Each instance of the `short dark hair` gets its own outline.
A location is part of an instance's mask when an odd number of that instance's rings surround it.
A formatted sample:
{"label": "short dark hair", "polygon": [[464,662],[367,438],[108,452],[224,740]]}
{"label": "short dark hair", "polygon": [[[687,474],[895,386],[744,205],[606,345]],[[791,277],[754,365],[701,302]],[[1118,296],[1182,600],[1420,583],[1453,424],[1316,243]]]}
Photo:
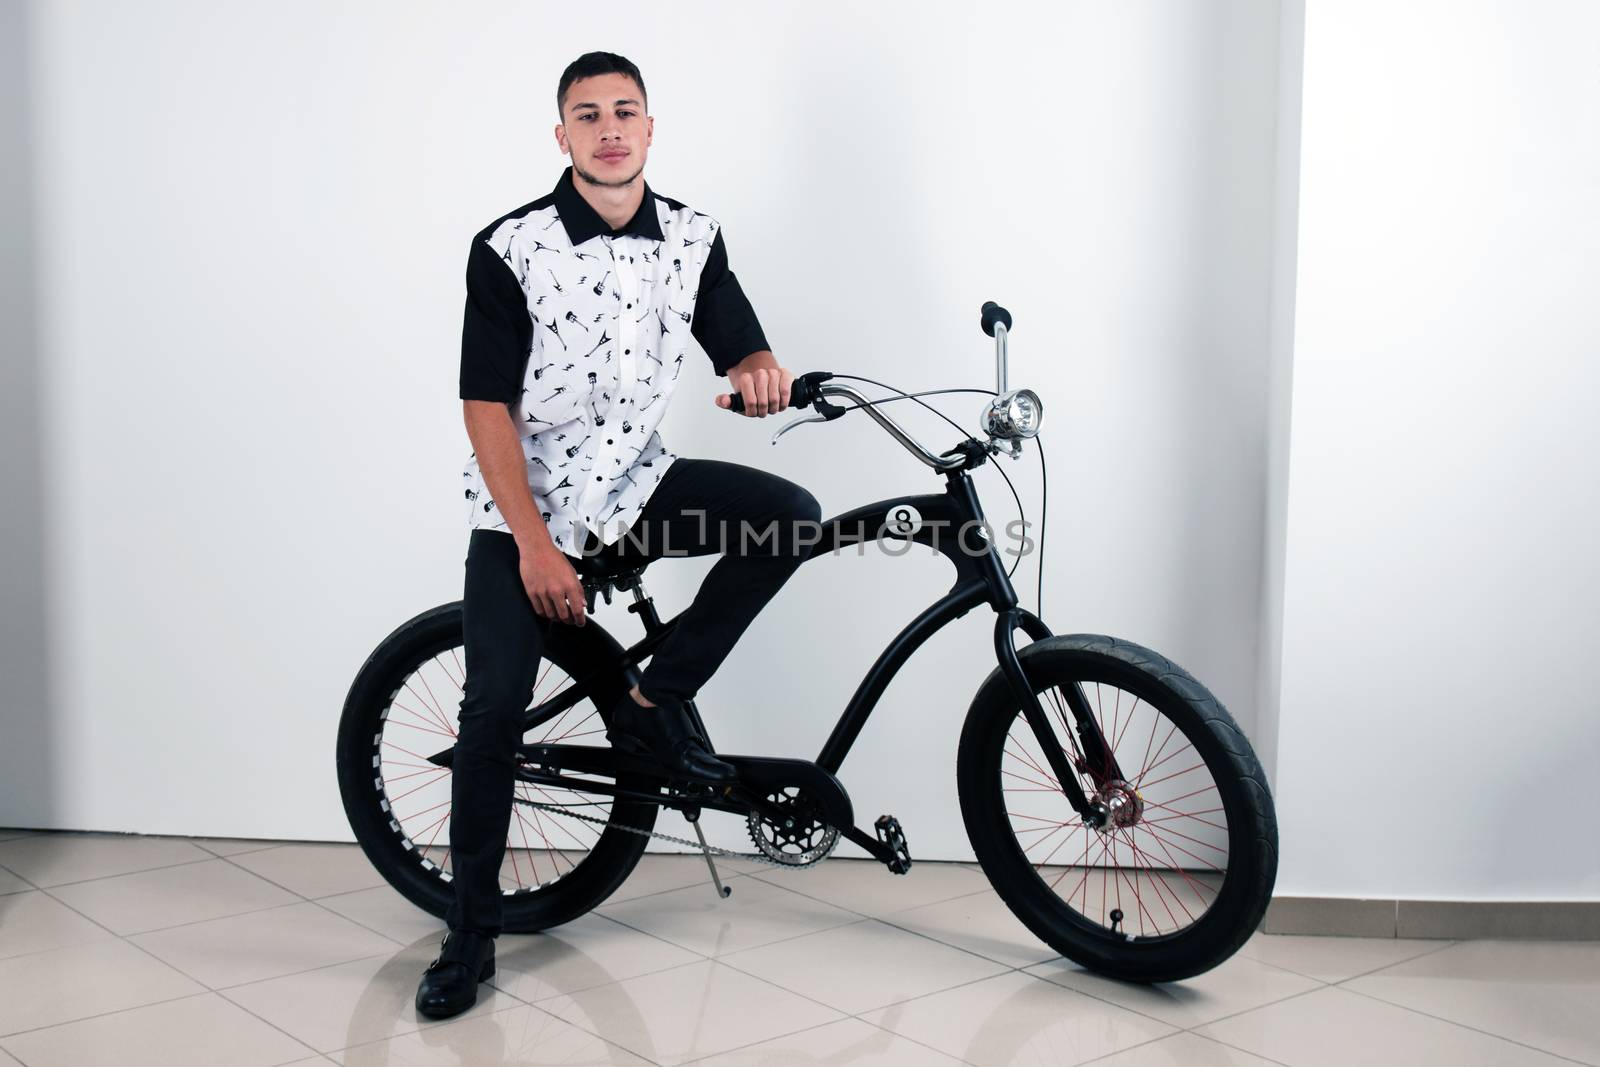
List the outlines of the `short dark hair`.
{"label": "short dark hair", "polygon": [[639,88],[643,104],[648,108],[647,92],[641,75],[636,65],[626,58],[614,53],[597,51],[584,54],[567,66],[560,79],[557,96],[558,116],[565,122],[565,97],[572,84],[585,78],[614,73],[625,75],[635,81]]}

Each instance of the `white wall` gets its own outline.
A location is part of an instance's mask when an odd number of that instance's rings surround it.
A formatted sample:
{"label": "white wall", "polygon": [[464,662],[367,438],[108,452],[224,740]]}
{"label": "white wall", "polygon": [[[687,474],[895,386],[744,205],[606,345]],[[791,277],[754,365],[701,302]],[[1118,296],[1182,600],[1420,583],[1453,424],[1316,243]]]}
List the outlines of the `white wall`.
{"label": "white wall", "polygon": [[[458,596],[466,540],[458,474],[468,449],[455,392],[463,263],[469,236],[489,219],[548,190],[563,163],[550,134],[556,76],[582,50],[616,49],[642,65],[657,121],[651,184],[724,220],[734,263],[781,357],[796,370],[854,371],[910,388],[992,384],[992,349],[975,327],[980,302],[998,298],[1016,314],[1011,377],[1045,396],[1052,495],[1045,618],[1059,632],[1110,632],[1162,649],[1206,681],[1248,726],[1255,721],[1276,115],[1277,11],[1266,3],[994,6],[625,4],[596,13],[544,6],[38,3],[31,32],[39,338],[49,602],[49,701],[7,700],[0,758],[0,824],[348,840],[333,775],[333,731],[349,680],[375,642],[415,612]],[[700,699],[723,749],[813,754],[879,647],[950,583],[942,560],[843,557],[810,564],[756,624]],[[971,614],[934,639],[893,684],[843,772],[864,818],[899,813],[919,856],[967,857],[952,786],[956,732],[970,696],[992,665],[992,616]],[[770,449],[777,420],[741,420],[712,408],[717,381],[701,366],[663,429],[674,450],[767,466],[812,488],[828,512],[940,484],[864,419],[799,429]],[[657,564],[650,586],[664,612],[683,607],[709,561]],[[1011,518],[1010,494],[989,470],[977,478],[996,522]],[[944,448],[954,432],[901,408],[906,422]],[[1037,521],[1037,468],[1009,465]],[[44,760],[45,788],[18,788],[20,763]],[[624,636],[638,631],[619,604],[601,613]],[[979,404],[968,395],[946,408],[969,427]],[[1032,559],[1016,575],[1031,605]]]}
{"label": "white wall", "polygon": [[1600,431],[1593,417],[1600,388],[1600,315],[1593,293],[1600,253],[1600,124],[1599,10],[1583,3],[1488,4],[1312,3],[1306,17],[1298,270],[1278,777],[1284,856],[1278,891],[1289,894],[1474,899],[1600,899],[1600,702],[1592,678],[1600,590]]}

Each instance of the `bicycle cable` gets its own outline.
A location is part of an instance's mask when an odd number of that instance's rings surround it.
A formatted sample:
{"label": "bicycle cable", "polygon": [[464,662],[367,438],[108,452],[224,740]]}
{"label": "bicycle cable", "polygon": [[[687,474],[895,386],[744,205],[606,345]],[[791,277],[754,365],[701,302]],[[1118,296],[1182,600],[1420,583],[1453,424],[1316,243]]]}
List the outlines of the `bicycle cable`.
{"label": "bicycle cable", "polygon": [[[922,396],[952,393],[978,393],[990,396],[998,395],[996,391],[971,387],[928,390],[910,393],[893,386],[859,375],[836,373],[831,377],[865,382],[895,392],[898,396],[867,401],[873,406],[903,399],[916,400],[918,404],[942,418],[960,432],[967,432],[961,426],[942,412],[917,398]],[[1036,605],[1038,617],[1042,618],[1043,561],[1045,542],[1045,519],[1047,504],[1047,476],[1045,468],[1045,458],[1041,442],[1038,449],[1041,461],[1041,526]],[[1014,498],[1025,532],[1026,526],[1026,514],[1014,485],[1002,467],[995,465],[995,469],[1005,481]],[[1022,557],[1020,553],[1007,574],[1008,579],[1014,574]],[[850,403],[846,411],[868,405],[860,403]],[[1040,440],[1037,433],[1034,440]]]}

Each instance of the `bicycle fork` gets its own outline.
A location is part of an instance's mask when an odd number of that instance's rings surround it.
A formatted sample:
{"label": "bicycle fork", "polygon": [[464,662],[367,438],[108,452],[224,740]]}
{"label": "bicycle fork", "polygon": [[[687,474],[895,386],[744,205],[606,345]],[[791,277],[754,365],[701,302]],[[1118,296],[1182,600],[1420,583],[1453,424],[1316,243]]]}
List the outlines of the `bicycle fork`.
{"label": "bicycle fork", "polygon": [[[1022,707],[1024,715],[1048,763],[1057,785],[1087,826],[1098,829],[1107,824],[1109,813],[1103,804],[1085,796],[1079,781],[1079,772],[1062,744],[1058,742],[1048,715],[1023,670],[1011,635],[1019,626],[1036,641],[1052,635],[1047,627],[1032,613],[1014,607],[996,614],[995,645],[998,662]],[[1074,682],[1062,689],[1076,727],[1086,771],[1096,783],[1122,779],[1123,775],[1078,685]]]}

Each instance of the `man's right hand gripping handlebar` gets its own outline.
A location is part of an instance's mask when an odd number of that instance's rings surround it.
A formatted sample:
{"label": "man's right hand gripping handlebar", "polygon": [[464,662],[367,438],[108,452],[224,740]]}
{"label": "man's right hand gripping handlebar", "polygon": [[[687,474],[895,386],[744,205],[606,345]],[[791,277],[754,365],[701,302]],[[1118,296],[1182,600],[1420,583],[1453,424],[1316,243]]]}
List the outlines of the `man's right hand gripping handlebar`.
{"label": "man's right hand gripping handlebar", "polygon": [[[795,377],[791,383],[788,407],[792,409],[816,405],[818,409],[831,417],[837,417],[829,413],[829,409],[842,415],[847,410],[821,401],[820,384],[833,376],[831,372],[815,371]],[[726,410],[737,413],[744,412],[744,400],[742,394],[735,392],[728,394],[730,404]]]}

